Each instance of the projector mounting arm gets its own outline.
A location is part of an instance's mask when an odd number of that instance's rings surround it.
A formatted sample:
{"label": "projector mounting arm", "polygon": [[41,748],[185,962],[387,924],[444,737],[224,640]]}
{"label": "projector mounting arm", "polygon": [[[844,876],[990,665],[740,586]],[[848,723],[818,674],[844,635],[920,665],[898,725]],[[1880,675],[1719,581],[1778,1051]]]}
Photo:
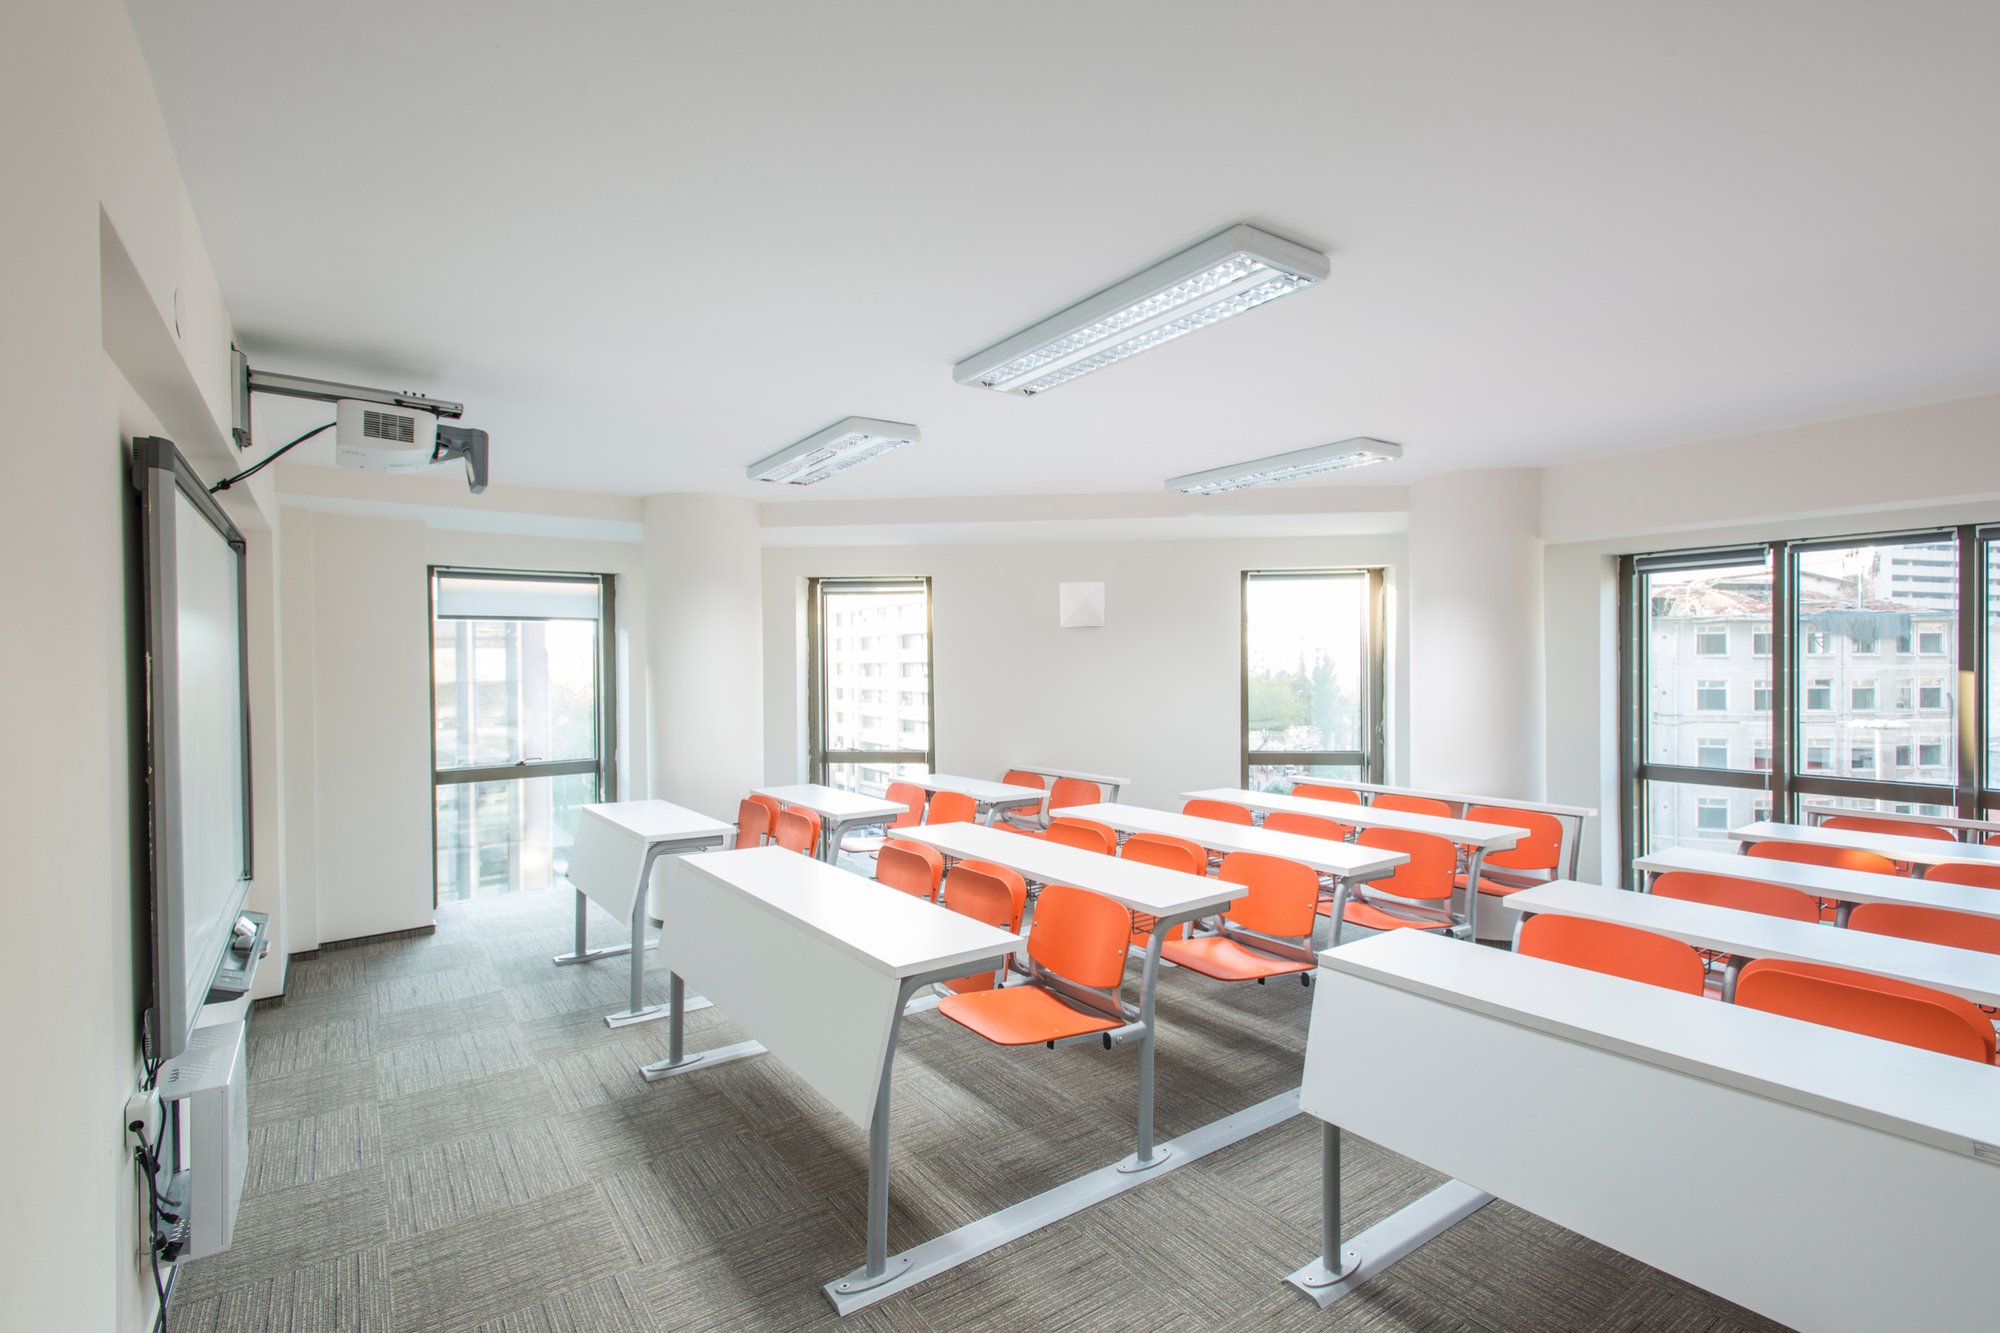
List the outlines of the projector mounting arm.
{"label": "projector mounting arm", "polygon": [[441,463],[454,458],[463,458],[466,463],[470,490],[474,494],[483,494],[487,484],[488,434],[485,430],[439,424],[433,463]]}

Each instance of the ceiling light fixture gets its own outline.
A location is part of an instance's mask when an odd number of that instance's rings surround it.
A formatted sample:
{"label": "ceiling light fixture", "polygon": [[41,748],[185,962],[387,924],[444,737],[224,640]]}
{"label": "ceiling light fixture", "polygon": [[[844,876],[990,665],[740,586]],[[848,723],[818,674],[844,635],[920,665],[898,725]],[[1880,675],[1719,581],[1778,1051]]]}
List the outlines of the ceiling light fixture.
{"label": "ceiling light fixture", "polygon": [[1400,445],[1366,437],[1359,437],[1168,479],[1164,488],[1190,494],[1212,495],[1399,459],[1403,452]]}
{"label": "ceiling light fixture", "polygon": [[956,364],[953,371],[956,382],[1032,396],[1319,282],[1330,272],[1327,256],[1247,224],[1236,224]]}
{"label": "ceiling light fixture", "polygon": [[812,485],[922,438],[916,425],[861,417],[848,417],[771,455],[747,468],[749,479],[799,485]]}

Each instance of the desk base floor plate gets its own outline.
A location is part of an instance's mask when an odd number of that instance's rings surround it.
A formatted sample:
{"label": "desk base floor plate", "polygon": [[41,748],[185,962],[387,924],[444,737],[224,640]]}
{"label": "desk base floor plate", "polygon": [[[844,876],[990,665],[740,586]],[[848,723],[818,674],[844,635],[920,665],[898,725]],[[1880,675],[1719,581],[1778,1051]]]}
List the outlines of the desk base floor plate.
{"label": "desk base floor plate", "polygon": [[1494,1200],[1492,1196],[1453,1179],[1354,1237],[1341,1251],[1342,1274],[1330,1274],[1322,1256],[1288,1276],[1287,1281],[1325,1310],[1370,1278],[1383,1271]]}
{"label": "desk base floor plate", "polygon": [[[672,1014],[671,1006],[666,1004],[652,1004],[637,1010],[625,1010],[606,1015],[604,1020],[607,1025],[614,1029],[668,1017]],[[702,997],[688,997],[683,1004],[684,1012],[692,1012],[711,1007],[712,1002]]]}
{"label": "desk base floor plate", "polygon": [[766,1053],[766,1048],[756,1041],[745,1041],[707,1051],[684,1054],[678,1062],[663,1060],[641,1066],[639,1071],[648,1082],[657,1082],[697,1067],[709,1067]]}

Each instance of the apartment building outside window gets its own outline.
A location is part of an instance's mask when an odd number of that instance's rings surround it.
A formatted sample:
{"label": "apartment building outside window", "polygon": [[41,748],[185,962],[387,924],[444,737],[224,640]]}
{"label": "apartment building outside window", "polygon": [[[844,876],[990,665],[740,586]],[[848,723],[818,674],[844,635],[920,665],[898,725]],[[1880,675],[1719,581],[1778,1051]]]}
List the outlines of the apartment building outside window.
{"label": "apartment building outside window", "polygon": [[821,578],[809,583],[807,698],[811,779],[840,789],[879,797],[896,778],[927,773],[934,763],[933,701],[930,689],[930,583],[926,578],[841,579]]}

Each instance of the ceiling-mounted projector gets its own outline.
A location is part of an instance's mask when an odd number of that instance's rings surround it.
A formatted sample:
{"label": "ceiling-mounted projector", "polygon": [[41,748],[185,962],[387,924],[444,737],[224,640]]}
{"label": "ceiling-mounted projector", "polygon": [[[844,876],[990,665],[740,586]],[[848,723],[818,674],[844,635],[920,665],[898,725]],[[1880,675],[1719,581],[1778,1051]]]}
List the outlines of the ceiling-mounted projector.
{"label": "ceiling-mounted projector", "polygon": [[342,398],[336,404],[335,464],[361,470],[391,473],[417,473],[433,467],[437,444],[438,418],[428,411]]}

